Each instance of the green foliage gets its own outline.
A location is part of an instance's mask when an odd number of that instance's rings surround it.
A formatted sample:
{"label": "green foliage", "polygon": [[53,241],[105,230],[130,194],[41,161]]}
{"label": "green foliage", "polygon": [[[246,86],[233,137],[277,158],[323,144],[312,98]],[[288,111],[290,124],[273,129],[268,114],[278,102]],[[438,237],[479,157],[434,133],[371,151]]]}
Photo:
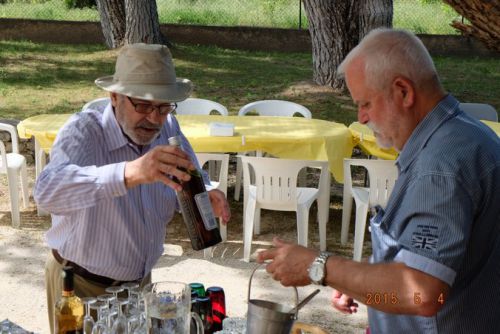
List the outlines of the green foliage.
{"label": "green foliage", "polygon": [[0,0],[0,3],[5,4],[5,3],[16,4],[40,4],[48,2],[50,0]]}
{"label": "green foliage", "polygon": [[64,0],[66,7],[66,8],[70,9],[77,8],[96,8],[97,4],[96,5],[96,0]]}
{"label": "green foliage", "polygon": [[[299,0],[293,0],[156,0],[160,23],[173,23],[226,26],[249,26],[283,28],[295,29],[299,28]],[[8,1],[0,7],[0,17],[9,18],[24,18],[54,20],[100,21],[95,5],[95,0],[0,0],[1,1]],[[438,0],[416,0],[394,0],[394,27],[406,29],[419,33],[436,34],[458,34],[449,24],[458,16],[451,7]],[[308,29],[306,14],[302,7],[302,29]]]}
{"label": "green foliage", "polygon": [[[312,84],[312,61],[310,53],[251,52],[210,47],[179,45],[172,50],[177,76],[189,78],[195,85],[194,97],[207,98],[224,104],[232,115],[236,114],[240,107],[249,102],[262,99],[284,99],[303,104],[311,110],[314,118],[334,121],[349,124],[356,120],[356,109],[349,96]],[[0,68],[0,118],[22,119],[41,113],[68,113],[77,111],[87,101],[107,94],[95,86],[94,81],[97,77],[114,73],[116,51],[106,49],[105,45],[76,45],[42,44],[28,42],[0,41],[0,64],[9,64]],[[500,63],[497,59],[436,57],[435,62],[444,86],[461,101],[489,103],[500,111]]]}

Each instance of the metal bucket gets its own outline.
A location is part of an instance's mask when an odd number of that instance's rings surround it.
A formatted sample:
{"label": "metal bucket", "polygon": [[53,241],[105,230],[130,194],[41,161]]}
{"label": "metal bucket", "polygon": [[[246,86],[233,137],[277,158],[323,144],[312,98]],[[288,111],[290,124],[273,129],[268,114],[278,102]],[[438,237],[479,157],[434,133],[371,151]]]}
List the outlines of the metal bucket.
{"label": "metal bucket", "polygon": [[[251,285],[253,276],[255,272],[261,265],[258,265],[253,271],[249,280],[248,293],[247,334],[289,334],[294,322],[297,318],[298,309],[295,307],[295,313],[290,311],[294,308],[273,302],[255,299],[250,299]],[[294,286],[295,296],[295,306],[298,304],[298,293],[296,288]]]}

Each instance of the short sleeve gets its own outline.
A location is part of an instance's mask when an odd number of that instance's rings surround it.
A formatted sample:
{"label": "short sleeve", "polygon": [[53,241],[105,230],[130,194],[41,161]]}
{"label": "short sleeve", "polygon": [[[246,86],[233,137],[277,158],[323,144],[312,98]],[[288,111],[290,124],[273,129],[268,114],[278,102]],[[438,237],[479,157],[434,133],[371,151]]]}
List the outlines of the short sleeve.
{"label": "short sleeve", "polygon": [[403,259],[408,266],[424,271],[432,271],[428,274],[436,276],[440,275],[432,270],[424,268],[438,267],[438,271],[442,271],[444,275],[448,277],[450,273],[445,273],[448,269],[456,273],[460,267],[464,256],[471,231],[473,219],[473,203],[469,194],[455,177],[444,175],[428,174],[419,177],[411,184],[408,190],[403,210],[408,213],[409,223],[399,236],[400,251],[396,258]]}

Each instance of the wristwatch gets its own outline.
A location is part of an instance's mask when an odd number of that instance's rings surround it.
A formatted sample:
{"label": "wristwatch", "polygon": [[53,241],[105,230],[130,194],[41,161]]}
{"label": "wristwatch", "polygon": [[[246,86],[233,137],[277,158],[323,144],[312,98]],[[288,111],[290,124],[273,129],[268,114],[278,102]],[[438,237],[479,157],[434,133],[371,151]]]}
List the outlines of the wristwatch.
{"label": "wristwatch", "polygon": [[309,277],[313,284],[320,285],[324,285],[324,279],[326,275],[326,265],[327,259],[333,254],[329,252],[321,252],[310,265],[308,271]]}

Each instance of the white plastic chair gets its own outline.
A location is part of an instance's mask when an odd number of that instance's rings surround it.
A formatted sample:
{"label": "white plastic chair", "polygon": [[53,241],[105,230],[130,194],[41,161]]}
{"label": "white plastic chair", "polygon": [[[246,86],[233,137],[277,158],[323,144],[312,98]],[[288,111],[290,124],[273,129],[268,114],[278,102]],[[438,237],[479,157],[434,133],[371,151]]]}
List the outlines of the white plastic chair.
{"label": "white plastic chair", "polygon": [[[311,119],[312,115],[309,109],[299,104],[290,101],[280,100],[260,100],[245,105],[238,111],[238,116],[245,116],[251,113],[255,113],[261,116],[273,116],[292,117],[297,114],[301,115],[305,118]],[[236,173],[236,182],[235,187],[234,198],[237,202],[240,196],[242,173],[241,164],[239,160],[237,160]],[[251,155],[262,156],[262,151],[258,151]],[[239,154],[250,154],[243,152]]]}
{"label": "white plastic chair", "polygon": [[[217,181],[213,180],[211,175],[211,185],[213,189],[217,189],[223,192],[227,199],[227,182],[228,176],[229,158],[229,154],[205,153],[195,153],[200,166],[202,167],[208,162],[210,165],[210,162],[220,162],[219,175],[218,173]],[[220,223],[219,226],[222,240],[225,241],[227,240],[227,226]],[[204,250],[204,257],[208,258],[212,257],[213,251],[213,246]]]}
{"label": "white plastic chair", "polygon": [[[250,258],[252,239],[253,233],[260,234],[260,209],[283,211],[296,211],[297,223],[298,245],[308,246],[308,227],[309,209],[313,202],[317,200],[320,247],[321,251],[326,249],[326,224],[328,220],[330,196],[330,183],[331,179],[328,161],[312,161],[243,156],[239,156],[242,162],[244,177],[244,260],[249,262]],[[317,188],[297,187],[297,179],[299,172],[305,167],[320,168],[321,172]],[[255,174],[254,181],[250,182],[250,169]]]}
{"label": "white plastic chair", "polygon": [[479,120],[486,120],[491,121],[498,122],[498,114],[494,107],[488,104],[480,103],[460,103],[460,109],[471,116]]}
{"label": "white plastic chair", "polygon": [[[385,208],[398,176],[398,171],[394,160],[351,159],[344,159],[344,182],[342,223],[341,232],[341,244],[346,244],[348,236],[353,197],[356,203],[356,207],[353,260],[357,261],[361,261],[361,256],[368,212],[371,207],[378,205]],[[351,166],[361,166],[367,169],[369,181],[369,188],[352,185]]]}
{"label": "white plastic chair", "polygon": [[181,115],[209,115],[214,110],[220,114],[224,116],[228,116],[228,111],[226,107],[219,103],[210,100],[197,98],[188,98],[185,100],[177,103],[176,114]]}
{"label": "white plastic chair", "polygon": [[109,103],[110,101],[110,97],[102,97],[104,98],[99,98],[92,100],[88,102],[82,107],[82,111],[84,111],[86,109],[92,109],[103,112],[106,107]]}
{"label": "white plastic chair", "polygon": [[238,113],[239,116],[244,116],[251,112],[254,112],[261,116],[278,116],[291,117],[298,113],[299,114],[306,118],[312,118],[312,115],[309,109],[299,104],[290,101],[280,100],[262,100],[247,104],[240,109]]}
{"label": "white plastic chair", "polygon": [[7,153],[4,143],[0,139],[0,173],[7,175],[11,206],[12,226],[16,228],[20,228],[19,192],[18,187],[20,175],[22,197],[23,199],[23,208],[27,208],[29,199],[27,171],[27,166],[25,157],[19,153],[18,138],[17,132],[15,127],[9,124],[4,123],[0,123],[0,131],[6,131],[10,133],[12,145],[12,153]]}

